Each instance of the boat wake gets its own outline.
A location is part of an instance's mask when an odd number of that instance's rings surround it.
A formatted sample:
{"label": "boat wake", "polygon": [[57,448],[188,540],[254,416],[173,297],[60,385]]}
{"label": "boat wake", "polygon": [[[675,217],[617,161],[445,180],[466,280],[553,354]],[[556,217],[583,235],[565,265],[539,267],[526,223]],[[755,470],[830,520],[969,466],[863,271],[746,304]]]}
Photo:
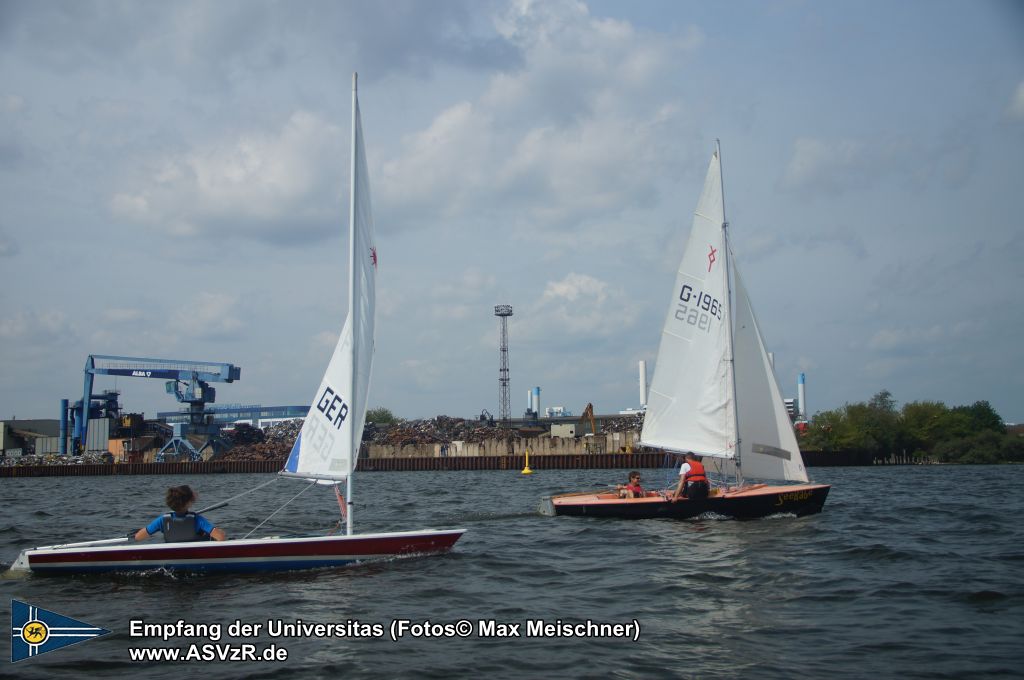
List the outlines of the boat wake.
{"label": "boat wake", "polygon": [[735,518],[712,511],[708,511],[700,514],[690,519],[695,520],[712,520],[710,521],[734,520]]}
{"label": "boat wake", "polygon": [[764,516],[761,520],[792,519],[799,517],[794,513],[790,512],[783,512]]}

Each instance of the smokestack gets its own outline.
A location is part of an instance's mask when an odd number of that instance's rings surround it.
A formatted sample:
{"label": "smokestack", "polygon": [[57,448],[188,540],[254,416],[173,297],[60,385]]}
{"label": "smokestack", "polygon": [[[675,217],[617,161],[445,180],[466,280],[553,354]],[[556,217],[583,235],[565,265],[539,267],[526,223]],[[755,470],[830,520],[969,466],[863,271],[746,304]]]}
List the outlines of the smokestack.
{"label": "smokestack", "polygon": [[531,393],[531,407],[534,413],[539,414],[540,404],[540,392],[541,390],[539,386],[535,386]]}
{"label": "smokestack", "polygon": [[647,385],[646,360],[639,360],[640,402],[641,409],[645,409],[647,404]]}
{"label": "smokestack", "polygon": [[800,372],[798,380],[798,411],[800,420],[807,421],[806,397],[805,390],[805,374]]}

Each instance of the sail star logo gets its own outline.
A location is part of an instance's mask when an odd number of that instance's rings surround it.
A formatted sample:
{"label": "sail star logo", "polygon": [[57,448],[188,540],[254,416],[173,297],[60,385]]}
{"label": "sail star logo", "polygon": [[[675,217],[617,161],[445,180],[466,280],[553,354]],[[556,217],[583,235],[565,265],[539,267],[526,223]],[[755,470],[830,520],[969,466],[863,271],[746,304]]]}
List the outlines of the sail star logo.
{"label": "sail star logo", "polygon": [[370,251],[370,255],[372,263],[376,270],[378,263],[378,259],[377,252],[375,247],[371,247]]}
{"label": "sail star logo", "polygon": [[708,267],[708,272],[710,273],[713,264],[715,263],[717,250],[714,246],[709,244],[710,251],[708,255],[709,264]]}

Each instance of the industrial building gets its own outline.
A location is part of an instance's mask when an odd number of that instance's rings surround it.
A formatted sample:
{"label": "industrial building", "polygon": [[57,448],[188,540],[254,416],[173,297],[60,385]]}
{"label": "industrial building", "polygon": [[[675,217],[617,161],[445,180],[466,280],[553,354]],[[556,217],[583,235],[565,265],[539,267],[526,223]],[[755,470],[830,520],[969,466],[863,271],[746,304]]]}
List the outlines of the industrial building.
{"label": "industrial building", "polygon": [[[309,405],[273,406],[228,404],[207,408],[207,413],[212,415],[212,422],[217,423],[229,429],[231,425],[243,423],[259,428],[265,428],[280,422],[305,417],[309,409]],[[188,422],[188,413],[179,411],[165,411],[157,413],[157,418],[163,422],[170,424]]]}

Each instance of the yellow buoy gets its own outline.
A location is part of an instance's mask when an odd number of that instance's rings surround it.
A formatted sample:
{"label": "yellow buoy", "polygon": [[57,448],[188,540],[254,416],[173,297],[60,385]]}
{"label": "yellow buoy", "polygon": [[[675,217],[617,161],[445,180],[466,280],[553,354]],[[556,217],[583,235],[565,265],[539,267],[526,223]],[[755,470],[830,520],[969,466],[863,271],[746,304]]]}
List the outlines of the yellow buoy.
{"label": "yellow buoy", "polygon": [[529,451],[527,448],[525,451],[525,465],[521,473],[521,474],[526,475],[534,474],[532,470],[529,466]]}

